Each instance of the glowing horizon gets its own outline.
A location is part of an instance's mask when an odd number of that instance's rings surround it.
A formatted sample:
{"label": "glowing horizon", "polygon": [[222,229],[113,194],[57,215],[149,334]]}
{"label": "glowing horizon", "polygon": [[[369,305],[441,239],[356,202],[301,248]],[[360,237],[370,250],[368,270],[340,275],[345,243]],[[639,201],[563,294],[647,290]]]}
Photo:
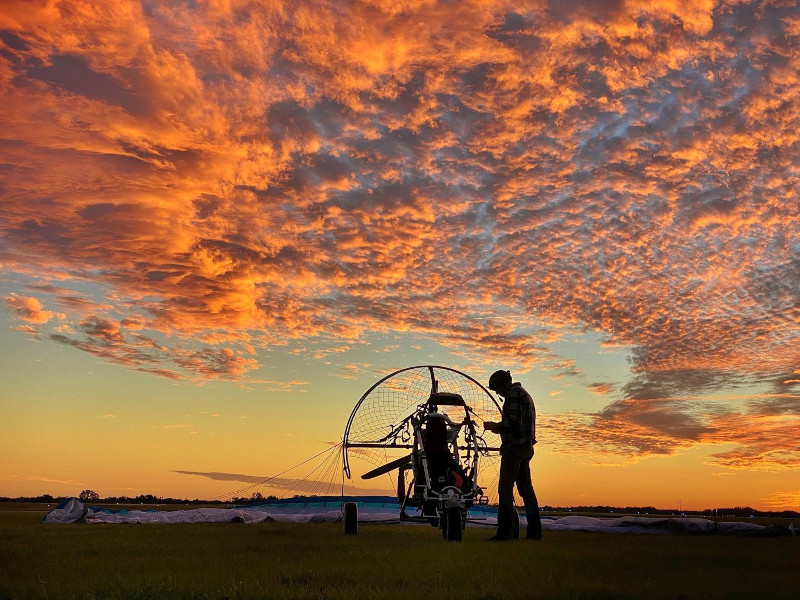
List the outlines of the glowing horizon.
{"label": "glowing horizon", "polygon": [[677,505],[698,509],[730,504],[799,509],[800,367],[800,10],[791,4],[730,1],[614,0],[602,3],[478,0],[455,4],[430,0],[121,2],[97,3],[10,0],[0,8],[0,290],[3,320],[2,404],[0,494],[76,493],[87,486],[105,496],[131,491],[181,497],[230,492],[230,481],[180,473],[272,475],[338,440],[352,404],[380,375],[412,364],[447,364],[482,380],[499,365],[508,368],[535,394],[541,431],[534,481],[541,504]]}

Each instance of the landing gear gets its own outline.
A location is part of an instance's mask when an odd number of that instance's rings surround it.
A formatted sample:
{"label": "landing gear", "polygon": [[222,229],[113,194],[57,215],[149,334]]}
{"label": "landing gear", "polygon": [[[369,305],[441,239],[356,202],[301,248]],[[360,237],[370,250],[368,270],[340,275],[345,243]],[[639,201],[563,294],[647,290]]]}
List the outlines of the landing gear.
{"label": "landing gear", "polygon": [[353,502],[347,502],[344,506],[344,531],[345,535],[356,535],[358,527],[358,511],[357,504]]}
{"label": "landing gear", "polygon": [[448,541],[461,541],[463,528],[462,517],[462,510],[458,507],[450,507],[446,509],[443,518],[443,537]]}

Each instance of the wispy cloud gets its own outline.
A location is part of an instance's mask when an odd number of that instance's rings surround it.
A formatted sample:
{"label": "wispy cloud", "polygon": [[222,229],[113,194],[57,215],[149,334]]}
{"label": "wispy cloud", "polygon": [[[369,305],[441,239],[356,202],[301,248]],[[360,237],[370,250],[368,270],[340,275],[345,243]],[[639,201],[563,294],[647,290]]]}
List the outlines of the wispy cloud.
{"label": "wispy cloud", "polygon": [[[226,481],[253,484],[263,484],[263,487],[259,489],[274,493],[307,493],[321,495],[338,492],[341,483],[336,481],[325,481],[308,478],[299,478],[259,476],[220,472],[203,472],[179,470],[173,470],[172,473],[202,477],[217,481]],[[394,490],[369,490],[373,493],[386,493],[394,496]],[[253,489],[249,489],[242,493],[251,494]]]}
{"label": "wispy cloud", "polygon": [[764,505],[769,509],[775,510],[786,509],[797,511],[800,506],[800,491],[778,491],[780,492],[775,492],[763,499]]}
{"label": "wispy cloud", "polygon": [[0,478],[8,481],[17,481],[19,480],[42,483],[65,485],[82,485],[74,479],[69,480],[65,480],[37,475],[0,475]]}
{"label": "wispy cloud", "polygon": [[219,481],[232,481],[250,483],[258,483],[264,481],[270,477],[266,476],[254,476],[234,473],[214,472],[202,472],[178,470],[170,471],[178,474],[200,476]]}
{"label": "wispy cloud", "polygon": [[600,395],[607,395],[611,393],[614,388],[613,384],[604,382],[597,382],[589,385],[589,389],[595,394]]}

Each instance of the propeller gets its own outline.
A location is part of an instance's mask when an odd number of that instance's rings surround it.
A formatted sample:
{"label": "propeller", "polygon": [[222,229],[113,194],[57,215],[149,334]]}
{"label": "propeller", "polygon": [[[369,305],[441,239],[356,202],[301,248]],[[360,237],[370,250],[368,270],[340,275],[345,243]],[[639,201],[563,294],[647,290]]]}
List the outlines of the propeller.
{"label": "propeller", "polygon": [[403,457],[399,458],[366,473],[361,476],[362,479],[371,479],[383,474],[385,474],[397,468],[403,467],[411,462],[412,455],[410,454]]}

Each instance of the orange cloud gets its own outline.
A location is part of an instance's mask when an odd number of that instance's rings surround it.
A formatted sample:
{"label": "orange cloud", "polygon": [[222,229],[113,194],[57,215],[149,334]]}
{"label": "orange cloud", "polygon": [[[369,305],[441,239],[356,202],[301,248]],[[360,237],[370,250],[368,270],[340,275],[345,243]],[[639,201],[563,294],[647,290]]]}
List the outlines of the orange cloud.
{"label": "orange cloud", "polygon": [[[113,3],[98,8],[67,0],[59,3],[6,3],[0,19],[0,160],[3,176],[0,264],[14,292],[5,300],[16,319],[46,338],[146,373],[176,379],[247,378],[259,367],[258,350],[294,342],[323,359],[378,332],[411,332],[434,339],[467,360],[544,368],[565,379],[581,376],[575,361],[552,350],[563,337],[597,331],[608,346],[631,348],[631,378],[591,388],[611,400],[599,417],[584,416],[589,426],[633,431],[619,446],[664,453],[710,434],[717,416],[696,399],[719,388],[746,384],[794,390],[798,363],[799,184],[800,58],[797,8],[787,4],[764,10],[754,2],[509,3],[364,2],[345,5],[304,1],[170,4]],[[774,460],[753,441],[753,460]],[[65,314],[56,330],[53,309]]]}
{"label": "orange cloud", "polygon": [[612,392],[614,388],[612,384],[608,383],[594,383],[589,385],[589,389],[594,393],[600,395],[606,395]]}
{"label": "orange cloud", "polygon": [[800,491],[789,491],[787,492],[782,491],[778,492],[774,492],[765,498],[764,499],[764,504],[772,510],[782,510],[780,509],[797,510],[798,505],[800,507]]}
{"label": "orange cloud", "polygon": [[44,310],[40,301],[34,297],[22,297],[12,293],[6,299],[6,303],[16,314],[18,318],[28,323],[43,324],[51,320],[55,316],[53,312]]}

